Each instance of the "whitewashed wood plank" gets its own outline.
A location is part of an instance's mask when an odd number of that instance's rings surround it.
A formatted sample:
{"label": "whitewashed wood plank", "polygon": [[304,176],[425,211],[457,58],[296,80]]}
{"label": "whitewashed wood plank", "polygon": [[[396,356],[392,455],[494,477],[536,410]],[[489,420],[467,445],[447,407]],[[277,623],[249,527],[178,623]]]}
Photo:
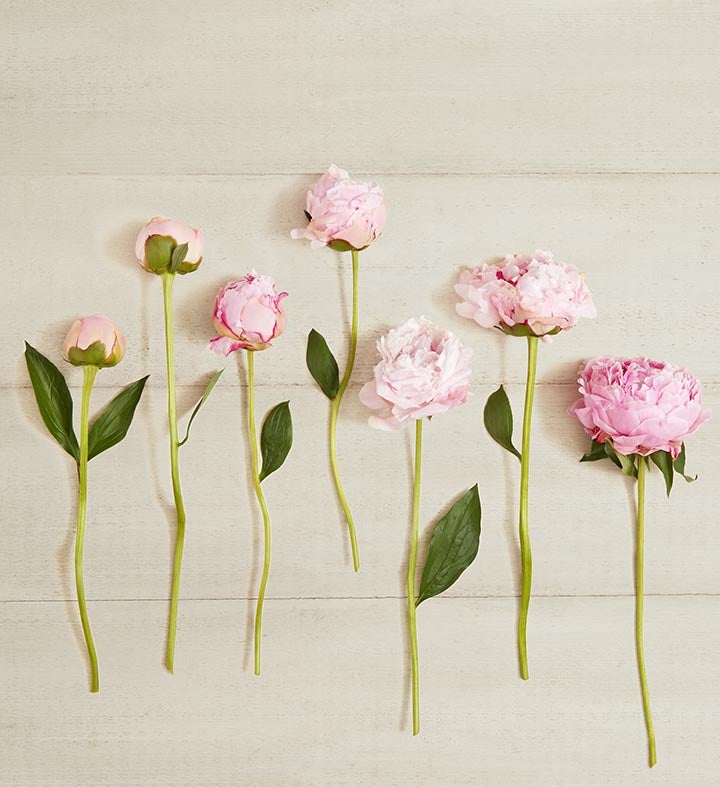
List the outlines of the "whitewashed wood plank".
{"label": "whitewashed wood plank", "polygon": [[258,173],[311,172],[338,158],[353,169],[373,172],[720,171],[720,115],[716,69],[720,8],[713,2],[594,0],[513,0],[394,3],[253,3],[216,0],[210,9],[185,0],[175,4],[170,18],[165,7],[136,0],[92,3],[4,1],[0,45],[4,73],[0,119],[3,170],[16,173],[90,172],[109,173]]}
{"label": "whitewashed wood plank", "polygon": [[511,784],[515,787],[635,786],[709,787],[719,776],[715,745],[720,729],[718,681],[718,598],[649,599],[646,620],[647,657],[660,760],[653,772],[646,767],[645,737],[634,658],[631,599],[544,599],[537,602],[530,682],[521,682],[516,673],[513,600],[432,600],[419,610],[422,732],[415,740],[409,735],[403,609],[401,601],[272,601],[267,604],[263,676],[257,680],[248,670],[245,602],[190,602],[184,606],[176,676],[162,670],[164,606],[158,603],[92,603],[91,608],[101,663],[101,694],[87,694],[82,657],[62,604],[0,604],[0,687],[3,697],[0,773],[6,787],[218,785],[370,786]]}
{"label": "whitewashed wood plank", "polygon": [[[703,349],[720,344],[716,294],[720,289],[720,235],[716,228],[720,207],[720,177],[447,177],[392,177],[384,179],[390,215],[385,236],[361,258],[361,333],[356,380],[366,379],[375,361],[375,341],[381,332],[411,316],[422,314],[457,331],[475,349],[475,378],[486,382],[524,381],[525,343],[492,334],[455,315],[452,286],[461,267],[486,261],[498,254],[545,247],[585,271],[600,313],[541,350],[540,381],[573,382],[580,358],[600,354],[644,354],[686,364],[706,382],[720,382],[720,357]],[[180,383],[195,383],[218,366],[218,358],[207,351],[212,303],[219,286],[253,267],[272,274],[287,292],[288,330],[258,364],[259,381],[276,385],[310,383],[304,362],[306,334],[312,326],[321,331],[343,359],[349,294],[348,262],[329,250],[312,252],[306,244],[289,239],[290,228],[303,222],[304,191],[310,178],[8,178],[0,179],[0,207],[8,228],[4,238],[6,315],[0,326],[0,380],[28,385],[20,354],[24,338],[57,360],[66,328],[77,313],[107,312],[128,332],[128,357],[117,370],[102,373],[99,385],[111,385],[152,372],[151,385],[165,385],[160,282],[135,264],[133,249],[137,230],[148,217],[160,211],[204,226],[208,239],[206,261],[196,273],[177,280],[177,364]]]}
{"label": "whitewashed wood plank", "polygon": [[[339,429],[339,455],[346,491],[358,525],[362,567],[360,574],[352,574],[346,531],[331,485],[326,446],[327,407],[321,393],[306,388],[277,388],[258,391],[258,413],[289,397],[295,422],[295,444],[285,466],[264,483],[274,525],[273,563],[269,594],[275,597],[397,596],[403,593],[402,569],[406,556],[411,488],[411,430],[401,434],[379,433],[366,425],[367,412],[357,399],[357,388],[349,390]],[[535,561],[534,588],[537,594],[632,594],[633,510],[629,483],[608,463],[579,465],[588,440],[565,409],[576,396],[572,386],[543,386],[538,393],[534,425],[531,525]],[[171,510],[163,391],[150,389],[126,442],[91,463],[89,518],[86,547],[86,585],[91,598],[167,598],[174,516]],[[240,390],[220,383],[195,423],[189,443],[181,452],[182,474],[189,520],[182,593],[191,598],[237,598],[256,594],[260,559],[260,523],[247,475],[245,418]],[[12,415],[0,424],[0,442],[5,478],[2,513],[4,549],[0,551],[0,599],[60,599],[73,597],[72,562],[76,488],[72,463],[48,437],[36,411],[31,390],[1,391],[1,411]],[[519,463],[490,440],[482,424],[482,407],[493,386],[479,385],[470,403],[426,426],[422,520],[425,530],[455,497],[477,481],[483,504],[483,531],[480,557],[451,591],[457,595],[515,595],[519,553],[515,542]],[[720,439],[720,422],[716,417],[688,442],[688,469],[702,476],[696,484],[678,483],[668,502],[659,473],[650,476],[647,540],[647,584],[650,593],[719,593],[717,558],[720,548],[715,501],[720,493],[714,449]],[[717,413],[720,408],[720,389],[712,387],[706,404]],[[201,390],[182,390],[181,405],[186,411]],[[522,387],[508,389],[517,414],[522,407]]]}

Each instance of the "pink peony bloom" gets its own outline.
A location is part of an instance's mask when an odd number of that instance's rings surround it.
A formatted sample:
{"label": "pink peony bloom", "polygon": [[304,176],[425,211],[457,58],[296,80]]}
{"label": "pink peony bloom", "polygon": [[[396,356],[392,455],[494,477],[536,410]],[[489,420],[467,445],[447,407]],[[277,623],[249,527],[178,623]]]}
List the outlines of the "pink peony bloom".
{"label": "pink peony bloom", "polygon": [[581,370],[578,382],[581,396],[569,409],[569,413],[576,416],[589,435],[599,442],[609,441],[617,452],[626,455],[638,454],[646,456],[657,451],[669,451],[674,459],[678,456],[684,439],[710,418],[710,412],[702,409],[701,385],[699,381],[684,369],[641,357],[629,359],[614,357],[602,357],[588,361]]}
{"label": "pink peony bloom", "polygon": [[596,317],[596,309],[583,277],[574,266],[555,261],[551,253],[538,250],[532,255],[510,255],[497,264],[486,264],[461,273],[454,290],[463,300],[455,306],[458,313],[487,328],[497,327],[511,334],[515,326],[526,326],[534,334],[540,336],[575,326],[581,317]]}
{"label": "pink peony bloom", "polygon": [[[161,217],[154,217],[142,228],[137,238],[135,251],[138,261],[146,270],[156,273],[161,273],[165,271],[170,263],[172,252],[176,246],[188,243],[188,250],[183,262],[177,272],[182,274],[190,272],[196,269],[202,261],[204,246],[204,235],[202,229],[197,229],[185,224]],[[147,242],[152,237],[167,239],[167,243],[159,245],[155,250],[155,254],[148,255]]]}
{"label": "pink peony bloom", "polygon": [[220,335],[209,342],[210,349],[226,356],[239,349],[262,350],[270,346],[273,339],[281,335],[286,325],[286,316],[282,307],[282,300],[289,294],[285,292],[278,293],[272,277],[260,275],[255,270],[240,279],[229,283],[220,290],[215,301],[213,317],[213,324]]}
{"label": "pink peony bloom", "polygon": [[473,351],[463,346],[457,337],[450,332],[441,329],[423,318],[419,320],[411,319],[379,340],[377,346],[381,359],[374,369],[374,379],[363,386],[360,392],[360,400],[375,413],[369,419],[370,425],[376,428],[393,431],[400,429],[408,419],[415,420],[445,412],[467,400],[471,370],[469,364]]}
{"label": "pink peony bloom", "polygon": [[64,341],[64,353],[67,360],[74,365],[92,365],[100,367],[109,367],[117,365],[124,356],[126,349],[126,341],[124,336],[111,320],[101,315],[92,316],[76,319],[73,323]]}
{"label": "pink peony bloom", "polygon": [[311,218],[305,229],[294,229],[291,233],[292,239],[310,239],[312,248],[319,248],[337,241],[343,241],[356,250],[365,249],[381,234],[386,220],[386,211],[382,189],[375,183],[366,183],[351,180],[347,172],[333,164],[323,176],[307,192],[306,209]]}

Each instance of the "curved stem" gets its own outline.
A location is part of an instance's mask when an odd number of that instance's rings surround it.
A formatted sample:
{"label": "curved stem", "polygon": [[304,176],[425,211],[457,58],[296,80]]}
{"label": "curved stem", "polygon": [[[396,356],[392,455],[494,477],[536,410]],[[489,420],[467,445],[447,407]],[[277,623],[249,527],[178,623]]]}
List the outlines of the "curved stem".
{"label": "curved stem", "polygon": [[521,455],[520,502],[519,519],[519,535],[521,554],[521,566],[522,574],[520,611],[518,625],[518,648],[521,678],[526,681],[529,676],[526,638],[528,613],[532,582],[532,558],[528,524],[529,504],[528,500],[529,492],[530,446],[532,412],[534,395],[537,361],[538,338],[534,336],[527,336],[528,345],[527,372],[523,420]]}
{"label": "curved stem", "polygon": [[165,273],[161,275],[163,290],[167,372],[168,414],[170,445],[170,457],[173,495],[177,518],[176,538],[175,542],[166,657],[166,668],[173,674],[181,571],[186,525],[186,517],[180,482],[178,454],[179,447],[175,385],[172,298],[172,290],[175,273]]}
{"label": "curved stem", "polygon": [[647,731],[649,752],[649,765],[651,769],[656,763],[656,745],[650,705],[644,654],[643,630],[644,590],[644,519],[646,475],[646,458],[638,455],[638,467],[637,490],[638,499],[637,512],[637,539],[635,561],[636,599],[635,622],[636,645],[638,666],[640,680],[644,714]]}
{"label": "curved stem", "polygon": [[89,418],[89,409],[91,393],[98,366],[83,366],[83,382],[80,421],[80,451],[79,474],[78,513],[75,547],[75,573],[77,596],[80,616],[91,668],[91,686],[90,691],[94,693],[99,691],[99,677],[97,657],[88,615],[84,586],[83,569],[83,556],[84,538],[87,504],[87,482]]}
{"label": "curved stem", "polygon": [[412,527],[407,572],[407,595],[409,634],[411,651],[411,672],[413,719],[413,735],[417,735],[420,730],[419,681],[419,667],[416,620],[416,604],[415,581],[418,544],[422,457],[422,431],[423,423],[422,419],[417,419],[416,424],[412,519]]}
{"label": "curved stem", "polygon": [[271,524],[268,510],[262,489],[259,471],[258,448],[255,421],[254,380],[254,351],[250,350],[247,353],[248,397],[248,424],[250,444],[252,481],[256,497],[262,512],[264,533],[264,556],[263,569],[259,589],[256,609],[254,639],[254,675],[261,675],[261,646],[263,611],[264,600],[268,581],[271,557]]}
{"label": "curved stem", "polygon": [[360,564],[355,524],[348,503],[340,477],[337,460],[336,437],[337,420],[342,399],[352,374],[356,353],[358,329],[358,289],[359,255],[358,250],[352,250],[352,317],[350,341],[346,368],[337,393],[331,404],[329,435],[329,443],[331,470],[338,497],[346,519],[351,543],[354,571],[358,573]]}

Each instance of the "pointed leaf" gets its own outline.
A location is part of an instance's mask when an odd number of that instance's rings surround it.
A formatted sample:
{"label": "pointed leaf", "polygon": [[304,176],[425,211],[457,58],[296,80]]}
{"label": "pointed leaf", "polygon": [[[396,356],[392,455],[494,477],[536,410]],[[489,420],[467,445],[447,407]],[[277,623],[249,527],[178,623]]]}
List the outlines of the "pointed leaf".
{"label": "pointed leaf", "polygon": [[653,462],[660,470],[664,476],[666,487],[666,493],[669,498],[669,496],[672,488],[674,476],[673,460],[671,454],[666,451],[657,451],[649,455]]}
{"label": "pointed leaf", "polygon": [[478,552],[481,527],[481,507],[477,484],[462,496],[438,522],[433,531],[423,571],[416,605],[427,599],[440,594],[452,586],[465,569],[472,563]]}
{"label": "pointed leaf", "polygon": [[91,459],[123,440],[131,424],[136,409],[148,378],[146,376],[127,386],[115,397],[110,401],[90,427],[88,441],[88,459]]}
{"label": "pointed leaf", "polygon": [[630,456],[619,453],[615,450],[610,441],[606,441],[604,444],[607,455],[622,471],[626,475],[637,478],[637,468],[635,464],[635,455]]}
{"label": "pointed leaf", "polygon": [[497,390],[488,397],[483,414],[485,426],[492,439],[519,459],[521,459],[521,454],[514,446],[512,442],[513,422],[513,415],[509,400],[502,384]]}
{"label": "pointed leaf", "polygon": [[188,440],[191,426],[198,412],[210,395],[216,384],[223,373],[225,369],[220,369],[212,375],[200,399],[193,410],[188,421],[185,437],[178,443],[178,447],[183,446]]}
{"label": "pointed leaf", "polygon": [[188,243],[183,243],[183,244],[176,246],[172,253],[169,268],[169,272],[173,273],[178,271],[180,267],[183,263],[188,253]]}
{"label": "pointed leaf", "polygon": [[597,441],[593,438],[590,451],[581,457],[580,462],[592,462],[608,458],[605,448],[605,444]]}
{"label": "pointed leaf", "polygon": [[308,369],[313,377],[327,397],[332,400],[337,394],[340,385],[338,365],[323,336],[312,328],[308,336],[306,355],[306,361]]}
{"label": "pointed leaf", "polygon": [[50,433],[63,449],[79,462],[79,447],[73,426],[73,403],[65,378],[57,367],[47,358],[26,342],[25,358],[28,371],[41,417]]}
{"label": "pointed leaf", "polygon": [[686,482],[691,483],[697,480],[698,476],[690,476],[685,474],[686,454],[686,448],[684,442],[681,447],[681,450],[674,462],[674,470],[683,477]]}
{"label": "pointed leaf", "polygon": [[292,420],[289,408],[289,402],[284,402],[277,405],[269,411],[263,423],[260,440],[262,459],[262,469],[260,475],[260,481],[264,480],[269,475],[282,466],[291,448],[293,437]]}

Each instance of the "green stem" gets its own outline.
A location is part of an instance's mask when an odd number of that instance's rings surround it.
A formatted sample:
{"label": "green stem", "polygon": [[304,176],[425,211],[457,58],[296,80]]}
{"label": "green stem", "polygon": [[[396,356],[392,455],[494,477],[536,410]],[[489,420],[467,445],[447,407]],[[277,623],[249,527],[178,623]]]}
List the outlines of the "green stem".
{"label": "green stem", "polygon": [[351,543],[354,571],[358,573],[360,565],[355,525],[340,478],[337,459],[336,436],[337,420],[342,399],[350,380],[353,369],[356,353],[358,329],[358,288],[359,254],[358,250],[352,250],[352,314],[351,331],[347,365],[337,393],[332,401],[330,415],[329,442],[330,458],[332,474],[338,497],[346,519]]}
{"label": "green stem", "polygon": [[422,419],[418,419],[416,423],[412,518],[412,526],[407,573],[407,597],[409,632],[411,655],[411,671],[413,722],[413,735],[417,735],[420,730],[419,678],[418,650],[416,620],[416,601],[415,582],[418,541],[421,482],[422,458],[422,431],[423,423]]}
{"label": "green stem", "polygon": [[646,459],[642,456],[638,456],[637,500],[637,539],[635,559],[636,600],[635,621],[635,626],[637,657],[645,721],[647,730],[649,753],[649,767],[653,767],[657,762],[655,737],[650,705],[644,654],[643,630],[644,590],[644,527],[645,513]]}
{"label": "green stem", "polygon": [[527,372],[523,420],[521,455],[520,501],[519,522],[519,535],[521,555],[521,599],[518,626],[518,648],[521,678],[526,681],[529,676],[526,638],[528,613],[532,582],[532,557],[528,526],[529,504],[528,500],[529,488],[530,447],[532,413],[536,375],[538,342],[537,336],[527,336],[528,345]]}
{"label": "green stem", "polygon": [[81,622],[91,667],[91,687],[90,691],[94,693],[99,691],[99,678],[97,657],[88,615],[84,586],[83,569],[83,556],[84,538],[87,504],[87,482],[89,418],[89,407],[92,388],[98,369],[95,365],[83,366],[83,382],[80,421],[80,450],[79,473],[78,514],[75,547],[75,573],[77,596]]}
{"label": "green stem", "polygon": [[264,554],[263,569],[259,589],[256,609],[254,639],[254,675],[261,675],[261,646],[263,611],[264,601],[269,575],[271,556],[271,523],[261,483],[259,471],[258,448],[255,421],[254,370],[254,351],[250,350],[247,353],[248,399],[248,424],[250,444],[252,481],[256,497],[262,512],[264,533]]}
{"label": "green stem", "polygon": [[186,525],[186,517],[180,482],[178,455],[179,446],[175,384],[172,291],[175,274],[171,273],[161,273],[163,290],[167,372],[168,416],[170,443],[170,457],[173,495],[177,518],[176,538],[175,542],[166,657],[166,666],[169,672],[173,674],[181,571]]}

